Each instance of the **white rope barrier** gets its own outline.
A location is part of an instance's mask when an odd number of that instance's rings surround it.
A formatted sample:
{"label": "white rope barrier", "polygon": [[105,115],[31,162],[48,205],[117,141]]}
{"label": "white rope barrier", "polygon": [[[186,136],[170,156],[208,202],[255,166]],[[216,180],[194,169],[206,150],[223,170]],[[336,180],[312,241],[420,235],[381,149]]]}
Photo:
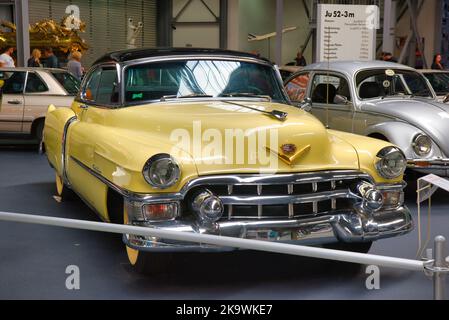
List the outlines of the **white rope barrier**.
{"label": "white rope barrier", "polygon": [[342,251],[297,245],[263,241],[202,234],[163,230],[154,228],[97,222],[53,217],[5,212],[0,212],[0,220],[62,227],[103,232],[122,234],[130,234],[148,237],[154,237],[182,241],[237,248],[278,253],[345,262],[354,263],[365,265],[373,265],[415,271],[425,271],[426,262],[422,261],[383,256]]}

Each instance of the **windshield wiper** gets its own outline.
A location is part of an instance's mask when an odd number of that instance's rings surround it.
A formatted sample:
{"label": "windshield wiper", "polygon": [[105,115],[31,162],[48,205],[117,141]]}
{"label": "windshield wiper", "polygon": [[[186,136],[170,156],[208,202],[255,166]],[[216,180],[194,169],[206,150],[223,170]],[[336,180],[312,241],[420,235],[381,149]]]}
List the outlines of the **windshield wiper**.
{"label": "windshield wiper", "polygon": [[181,99],[186,98],[196,98],[201,97],[210,98],[214,97],[212,95],[204,94],[193,93],[194,94],[185,95],[183,96],[179,96],[177,97]]}
{"label": "windshield wiper", "polygon": [[233,93],[229,93],[220,95],[220,97],[243,97],[256,98],[260,98],[265,99],[270,102],[272,101],[272,98],[270,96],[266,95],[262,95],[251,93],[246,93],[237,92]]}
{"label": "windshield wiper", "polygon": [[165,101],[169,99],[177,99],[196,98],[211,98],[214,96],[205,94],[201,94],[193,93],[195,94],[191,94],[182,96],[174,95],[170,95],[162,96],[160,99],[161,102]]}

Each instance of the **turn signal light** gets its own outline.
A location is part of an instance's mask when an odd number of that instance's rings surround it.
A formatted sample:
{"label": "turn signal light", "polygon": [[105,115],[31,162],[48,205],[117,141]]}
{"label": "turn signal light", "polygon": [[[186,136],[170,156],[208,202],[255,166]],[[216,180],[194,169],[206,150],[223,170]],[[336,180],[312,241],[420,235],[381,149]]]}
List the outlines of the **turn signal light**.
{"label": "turn signal light", "polygon": [[399,206],[403,204],[404,202],[404,194],[405,193],[397,191],[397,192],[390,191],[386,192],[383,192],[384,206],[384,207],[389,208],[394,208]]}
{"label": "turn signal light", "polygon": [[430,166],[430,162],[422,161],[420,162],[416,162],[415,165],[417,167],[428,167]]}
{"label": "turn signal light", "polygon": [[143,212],[145,220],[150,221],[158,221],[171,220],[176,218],[178,214],[178,208],[179,208],[177,203],[163,203],[161,204],[146,204],[143,208]]}

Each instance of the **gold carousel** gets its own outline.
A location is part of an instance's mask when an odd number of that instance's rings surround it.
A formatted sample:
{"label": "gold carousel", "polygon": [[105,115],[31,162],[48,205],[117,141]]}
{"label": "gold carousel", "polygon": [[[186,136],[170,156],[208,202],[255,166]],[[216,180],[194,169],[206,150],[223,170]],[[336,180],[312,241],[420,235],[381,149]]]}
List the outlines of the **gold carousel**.
{"label": "gold carousel", "polygon": [[[51,47],[56,55],[64,60],[70,52],[79,51],[83,54],[89,47],[85,40],[79,34],[85,32],[86,24],[80,20],[70,16],[65,16],[60,23],[59,23],[51,19],[45,19],[30,25],[29,29],[31,50],[35,48],[40,49],[47,47]],[[1,21],[0,24],[0,49],[10,45],[15,46],[16,44],[16,25],[13,23],[5,21]]]}

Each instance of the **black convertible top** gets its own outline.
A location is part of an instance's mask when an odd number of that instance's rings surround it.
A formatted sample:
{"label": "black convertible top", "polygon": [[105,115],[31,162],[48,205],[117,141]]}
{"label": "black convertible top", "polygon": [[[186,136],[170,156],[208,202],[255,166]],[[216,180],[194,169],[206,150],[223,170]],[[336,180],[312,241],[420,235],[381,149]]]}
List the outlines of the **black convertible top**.
{"label": "black convertible top", "polygon": [[236,51],[219,49],[195,48],[189,48],[144,48],[132,49],[117,51],[106,54],[97,60],[94,64],[96,64],[113,61],[116,62],[122,62],[135,60],[150,57],[167,56],[178,55],[199,54],[222,55],[228,55],[239,57],[260,59],[265,61],[269,61],[268,59],[262,58],[254,54]]}

